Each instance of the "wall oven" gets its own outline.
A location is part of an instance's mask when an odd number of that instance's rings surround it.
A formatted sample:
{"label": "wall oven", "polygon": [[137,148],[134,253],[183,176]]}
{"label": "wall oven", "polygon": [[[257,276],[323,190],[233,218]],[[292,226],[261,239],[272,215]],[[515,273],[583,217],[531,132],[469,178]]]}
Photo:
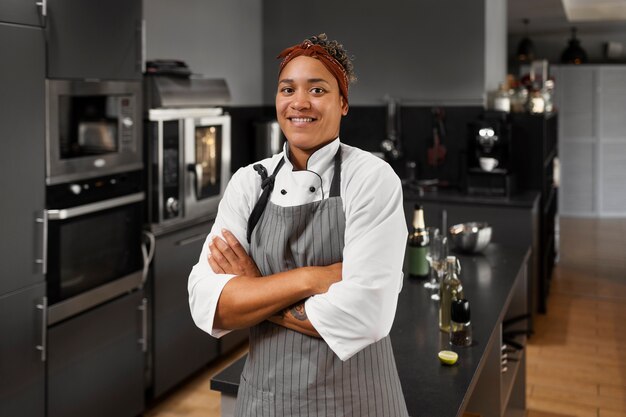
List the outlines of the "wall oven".
{"label": "wall oven", "polygon": [[178,225],[182,223],[215,216],[217,208],[230,177],[230,136],[231,118],[220,108],[208,107],[206,108],[162,108],[149,110],[146,131],[148,151],[149,201],[150,224],[161,226]]}
{"label": "wall oven", "polygon": [[47,84],[47,107],[46,111],[47,125],[46,139],[47,145],[47,184],[57,184],[89,177],[94,177],[141,169],[143,160],[141,123],[142,113],[142,85],[140,81],[97,81],[75,80],[56,80],[48,79]]}
{"label": "wall oven", "polygon": [[58,322],[141,286],[144,275],[144,259],[142,251],[142,231],[145,195],[142,189],[143,182],[141,170],[79,180],[68,183],[48,186],[46,218],[47,226],[47,257],[45,263],[49,305],[48,314],[48,325]]}

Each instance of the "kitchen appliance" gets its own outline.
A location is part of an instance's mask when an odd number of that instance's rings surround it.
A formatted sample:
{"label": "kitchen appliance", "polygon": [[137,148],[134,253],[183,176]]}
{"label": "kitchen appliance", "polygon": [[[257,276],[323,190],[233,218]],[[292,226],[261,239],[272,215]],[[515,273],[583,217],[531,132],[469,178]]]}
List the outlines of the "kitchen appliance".
{"label": "kitchen appliance", "polygon": [[46,194],[45,229],[47,233],[45,267],[49,302],[48,324],[53,324],[133,290],[142,284],[144,265],[142,250],[143,201],[145,196],[142,190],[143,183],[141,171],[131,171],[48,186]]}
{"label": "kitchen appliance", "polygon": [[153,229],[176,227],[208,220],[215,217],[219,203],[230,177],[230,158],[231,118],[215,103],[225,103],[230,97],[225,80],[187,78],[176,75],[152,75],[146,77],[146,155],[148,171],[148,221]]}
{"label": "kitchen appliance", "polygon": [[256,135],[255,140],[255,160],[259,160],[270,157],[282,151],[286,139],[277,121],[275,119],[270,121],[263,121],[255,123],[255,131]]}
{"label": "kitchen appliance", "polygon": [[467,156],[468,160],[467,191],[470,194],[504,196],[510,196],[515,190],[515,178],[512,159],[513,145],[510,122],[509,123],[507,113],[501,112],[486,112],[478,119],[468,124],[468,145]]}
{"label": "kitchen appliance", "polygon": [[141,108],[141,81],[56,80],[50,79],[46,81],[47,95],[46,118],[47,123],[46,140],[46,183],[50,185],[142,169],[143,165],[142,157]]}

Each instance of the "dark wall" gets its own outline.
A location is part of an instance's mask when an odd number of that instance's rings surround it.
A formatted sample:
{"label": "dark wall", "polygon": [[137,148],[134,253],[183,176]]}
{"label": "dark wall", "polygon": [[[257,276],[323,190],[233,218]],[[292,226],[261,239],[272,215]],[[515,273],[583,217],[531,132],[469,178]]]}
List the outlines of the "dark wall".
{"label": "dark wall", "polygon": [[[446,149],[446,157],[443,163],[437,167],[429,166],[427,157],[428,149],[433,145],[433,116],[431,107],[419,107],[405,106],[400,109],[400,134],[403,145],[403,156],[396,161],[389,161],[401,178],[405,177],[407,161],[415,161],[417,165],[417,179],[438,179],[447,181],[453,186],[459,183],[460,177],[464,171],[464,167],[467,132],[467,123],[477,118],[483,111],[481,106],[465,107],[444,107],[446,136],[442,137],[441,143]],[[380,152],[380,143],[386,136],[386,108],[382,106],[351,106],[349,113],[342,121],[340,136],[344,143],[372,152]],[[234,107],[227,109],[232,117],[232,172],[255,161],[255,122],[276,118],[273,106],[257,107]]]}

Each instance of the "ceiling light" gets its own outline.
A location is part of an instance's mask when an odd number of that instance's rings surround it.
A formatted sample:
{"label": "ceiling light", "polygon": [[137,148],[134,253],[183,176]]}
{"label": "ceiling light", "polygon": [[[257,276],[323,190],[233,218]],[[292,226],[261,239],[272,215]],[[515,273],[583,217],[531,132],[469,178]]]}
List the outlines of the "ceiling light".
{"label": "ceiling light", "polygon": [[595,21],[617,21],[626,20],[626,0],[561,0],[567,17],[568,21],[572,22]]}

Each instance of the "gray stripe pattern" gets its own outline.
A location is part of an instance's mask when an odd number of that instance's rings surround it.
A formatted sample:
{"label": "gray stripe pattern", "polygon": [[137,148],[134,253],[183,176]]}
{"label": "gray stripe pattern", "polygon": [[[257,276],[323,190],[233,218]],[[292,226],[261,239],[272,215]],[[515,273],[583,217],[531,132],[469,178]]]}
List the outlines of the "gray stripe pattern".
{"label": "gray stripe pattern", "polygon": [[[323,340],[304,335],[269,322],[263,322],[250,329],[250,351],[241,379],[235,412],[236,416],[274,417],[303,416],[408,416],[398,376],[389,336],[367,347],[345,362],[340,360]],[[263,276],[304,266],[327,265],[341,261],[344,244],[345,219],[341,197],[331,197],[324,200],[300,206],[284,207],[269,203],[252,235],[251,254]]]}

